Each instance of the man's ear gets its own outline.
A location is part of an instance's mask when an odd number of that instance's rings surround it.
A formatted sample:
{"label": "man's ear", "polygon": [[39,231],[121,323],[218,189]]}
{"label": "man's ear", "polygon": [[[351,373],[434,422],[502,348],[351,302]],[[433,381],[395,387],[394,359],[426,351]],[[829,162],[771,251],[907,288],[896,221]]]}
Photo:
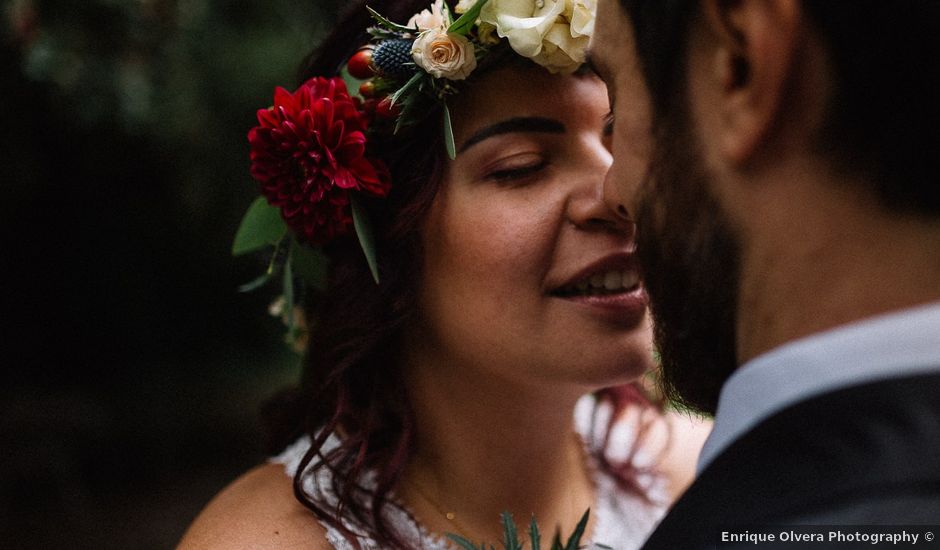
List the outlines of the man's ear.
{"label": "man's ear", "polygon": [[779,121],[798,48],[801,11],[798,0],[702,0],[703,22],[711,41],[710,55],[713,59],[706,61],[702,70],[710,73],[706,79],[717,88],[709,95],[718,102],[711,107],[717,127],[711,136],[719,139],[719,153],[732,163],[746,163],[766,140]]}

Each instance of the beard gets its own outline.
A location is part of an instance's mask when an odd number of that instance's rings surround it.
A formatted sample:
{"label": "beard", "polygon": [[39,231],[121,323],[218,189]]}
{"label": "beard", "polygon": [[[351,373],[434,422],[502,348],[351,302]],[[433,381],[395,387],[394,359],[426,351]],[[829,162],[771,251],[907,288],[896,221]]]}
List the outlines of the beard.
{"label": "beard", "polygon": [[736,317],[740,256],[740,246],[728,218],[710,189],[710,175],[706,169],[686,116],[680,114],[664,126],[656,142],[656,154],[650,175],[641,188],[636,205],[637,237],[637,253],[644,272],[644,283],[650,298],[655,340],[661,359],[661,386],[666,397],[678,405],[703,413],[715,414],[721,387],[737,367],[736,348]]}

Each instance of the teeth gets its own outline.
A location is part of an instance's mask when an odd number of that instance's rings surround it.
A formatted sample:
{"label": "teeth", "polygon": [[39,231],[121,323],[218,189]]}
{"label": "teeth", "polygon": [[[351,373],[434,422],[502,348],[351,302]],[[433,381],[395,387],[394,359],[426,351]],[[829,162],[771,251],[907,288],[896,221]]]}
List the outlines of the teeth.
{"label": "teeth", "polygon": [[624,271],[622,279],[622,288],[632,288],[636,286],[639,282],[639,276],[637,272],[629,271]]}
{"label": "teeth", "polygon": [[613,290],[621,288],[622,276],[621,272],[616,271],[612,271],[607,273],[604,277],[604,288],[608,290]]}
{"label": "teeth", "polygon": [[589,279],[584,279],[560,291],[564,294],[581,294],[590,295],[615,293],[625,289],[631,289],[635,287],[639,284],[639,276],[637,272],[631,270],[627,271],[620,271],[618,270],[599,273],[592,275]]}

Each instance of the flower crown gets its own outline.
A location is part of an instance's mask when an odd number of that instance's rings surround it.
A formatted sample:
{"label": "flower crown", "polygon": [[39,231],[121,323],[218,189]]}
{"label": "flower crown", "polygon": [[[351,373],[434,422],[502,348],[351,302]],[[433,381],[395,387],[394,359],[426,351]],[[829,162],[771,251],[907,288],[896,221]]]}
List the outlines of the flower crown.
{"label": "flower crown", "polygon": [[[273,246],[274,252],[266,274],[241,288],[244,292],[258,287],[282,273],[288,321],[292,318],[296,278],[321,289],[325,286],[326,259],[316,248],[354,229],[376,283],[379,279],[373,233],[361,201],[362,197],[385,197],[391,189],[390,173],[382,161],[369,154],[368,136],[391,129],[393,133],[423,118],[429,101],[441,106],[445,144],[449,157],[454,158],[456,153],[447,100],[493,48],[505,40],[513,51],[555,73],[571,73],[584,63],[586,47],[593,32],[596,0],[460,0],[455,7],[456,20],[443,0],[437,0],[428,8],[413,16],[405,25],[395,24],[368,7],[376,24],[368,30],[373,39],[348,60],[342,77],[310,79],[293,92],[277,87],[272,107],[257,111],[258,125],[249,131],[251,176],[259,183],[261,195],[249,208],[236,234],[232,254],[239,255]],[[358,95],[351,95],[348,89],[358,89]]]}

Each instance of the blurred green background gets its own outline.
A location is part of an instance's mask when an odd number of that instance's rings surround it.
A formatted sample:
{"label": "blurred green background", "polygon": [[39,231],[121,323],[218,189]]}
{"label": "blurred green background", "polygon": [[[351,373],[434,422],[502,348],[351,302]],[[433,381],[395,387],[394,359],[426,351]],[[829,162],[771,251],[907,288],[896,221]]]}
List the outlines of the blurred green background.
{"label": "blurred green background", "polygon": [[293,87],[299,62],[334,21],[339,0],[6,0],[2,3],[0,101],[1,232],[4,280],[0,303],[3,320],[0,355],[5,379],[0,392],[0,548],[171,548],[199,509],[231,478],[263,459],[257,409],[267,395],[296,376],[299,360],[282,342],[284,328],[265,312],[274,290],[239,295],[235,288],[259,274],[259,260],[229,257],[230,241],[241,215],[257,192],[247,173],[247,131],[255,122],[254,110],[269,105],[274,85]]}

